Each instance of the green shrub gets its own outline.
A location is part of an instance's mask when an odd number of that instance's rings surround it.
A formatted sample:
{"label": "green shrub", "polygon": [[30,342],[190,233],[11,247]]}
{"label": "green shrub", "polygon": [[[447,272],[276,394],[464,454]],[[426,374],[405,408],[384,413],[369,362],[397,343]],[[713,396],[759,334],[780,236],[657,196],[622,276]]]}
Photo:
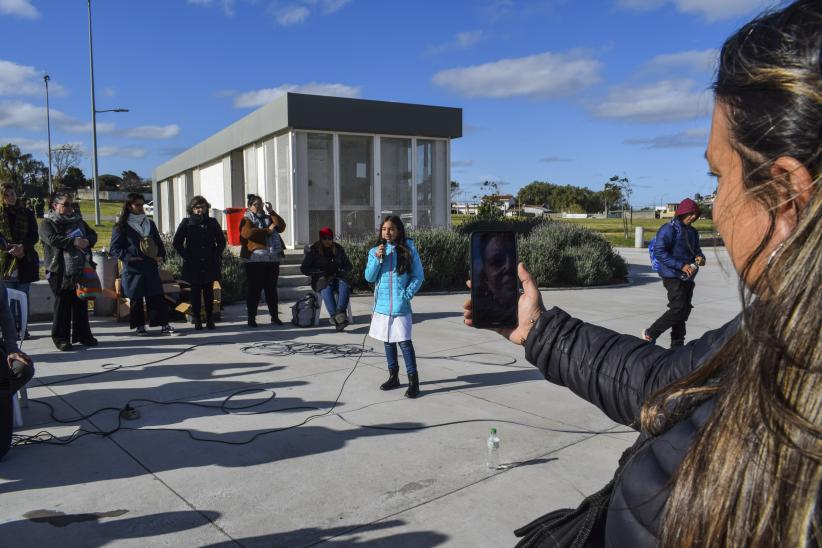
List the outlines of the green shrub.
{"label": "green shrub", "polygon": [[552,223],[548,217],[535,217],[525,218],[503,217],[496,219],[490,219],[476,217],[470,220],[467,220],[453,229],[464,235],[470,235],[471,232],[479,230],[505,230],[512,231],[518,234],[527,236],[536,228],[545,224]]}
{"label": "green shrub", "polygon": [[[222,303],[226,304],[245,299],[247,281],[245,271],[239,258],[232,254],[227,247],[223,252],[221,270]],[[182,259],[173,247],[173,234],[163,234],[162,238],[166,249],[166,257],[163,268],[171,273],[175,279],[180,279],[182,272]]]}
{"label": "green shrub", "polygon": [[613,249],[608,241],[601,235],[588,229],[565,223],[547,223],[535,229],[529,236],[521,238],[519,242],[519,256],[535,279],[539,286],[561,286],[565,285],[580,286],[600,285],[623,279],[627,276],[627,267],[624,261]]}

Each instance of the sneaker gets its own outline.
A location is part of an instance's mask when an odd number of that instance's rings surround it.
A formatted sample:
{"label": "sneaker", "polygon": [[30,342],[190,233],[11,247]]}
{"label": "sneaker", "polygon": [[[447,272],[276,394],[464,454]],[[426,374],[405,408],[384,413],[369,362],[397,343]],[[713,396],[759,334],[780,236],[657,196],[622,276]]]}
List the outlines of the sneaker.
{"label": "sneaker", "polygon": [[279,317],[275,316],[271,318],[271,324],[275,325],[282,326],[283,324],[282,320],[279,319]]}
{"label": "sneaker", "polygon": [[146,329],[145,326],[141,326],[137,328],[136,329],[134,333],[136,336],[143,337],[149,336],[149,334]]}
{"label": "sneaker", "polygon": [[349,324],[348,320],[345,321],[341,323],[337,323],[335,326],[337,332],[343,331]]}
{"label": "sneaker", "polygon": [[258,327],[258,325],[255,318],[250,318],[252,317],[248,318],[247,325],[250,327],[254,328]]}
{"label": "sneaker", "polygon": [[55,341],[55,346],[61,351],[70,351],[74,348],[73,347],[71,343],[67,341]]}
{"label": "sneaker", "polygon": [[80,339],[78,343],[84,346],[93,347],[98,345],[98,341],[95,337],[91,337],[86,339]]}
{"label": "sneaker", "polygon": [[650,336],[647,329],[646,329],[641,332],[641,338],[646,341],[649,342],[654,343],[655,339]]}
{"label": "sneaker", "polygon": [[161,336],[174,336],[178,335],[178,334],[174,328],[174,327],[169,324],[165,324],[167,325],[162,326],[160,333]]}

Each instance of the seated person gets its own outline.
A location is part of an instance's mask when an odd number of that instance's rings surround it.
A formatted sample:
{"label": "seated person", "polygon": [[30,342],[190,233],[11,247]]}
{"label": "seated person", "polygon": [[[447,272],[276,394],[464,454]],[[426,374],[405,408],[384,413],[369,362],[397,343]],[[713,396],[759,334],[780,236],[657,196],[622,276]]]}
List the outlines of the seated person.
{"label": "seated person", "polygon": [[0,332],[2,336],[0,343],[0,383],[0,460],[10,448],[11,442],[13,420],[12,405],[12,396],[34,376],[34,368],[31,358],[19,350],[17,343],[18,333],[9,305],[5,284],[0,280]]}
{"label": "seated person", "polygon": [[346,311],[348,306],[350,291],[350,286],[346,280],[351,274],[353,267],[342,246],[333,241],[333,231],[328,227],[322,227],[319,232],[320,239],[308,248],[301,266],[301,273],[311,277],[311,288],[320,293],[328,311],[331,323],[341,332],[348,324]]}

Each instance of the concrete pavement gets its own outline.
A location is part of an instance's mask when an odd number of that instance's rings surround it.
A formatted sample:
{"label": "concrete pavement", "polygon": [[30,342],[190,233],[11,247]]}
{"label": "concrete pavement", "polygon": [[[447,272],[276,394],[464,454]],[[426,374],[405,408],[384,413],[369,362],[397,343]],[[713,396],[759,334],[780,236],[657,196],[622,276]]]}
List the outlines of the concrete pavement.
{"label": "concrete pavement", "polygon": [[[493,333],[469,329],[461,323],[461,306],[466,294],[421,295],[414,299],[414,341],[418,356],[422,394],[416,401],[404,399],[403,389],[382,393],[377,387],[387,377],[381,343],[366,338],[372,298],[353,298],[355,324],[339,335],[323,320],[319,328],[273,327],[246,329],[242,305],[229,306],[217,332],[195,332],[181,325],[182,337],[137,339],[127,335],[127,325],[93,320],[93,330],[101,346],[68,353],[55,352],[45,323],[33,324],[34,339],[23,347],[37,359],[37,376],[28,390],[31,400],[20,435],[46,432],[65,437],[80,428],[97,433],[116,429],[119,409],[130,399],[140,415],[109,436],[86,435],[66,446],[36,445],[13,448],[0,465],[0,545],[83,547],[96,546],[510,546],[516,541],[511,531],[547,511],[576,504],[611,479],[619,455],[636,436],[569,392],[546,382],[524,359],[523,350]],[[632,266],[630,286],[542,292],[544,300],[584,320],[636,335],[666,307],[665,291],[648,264],[646,250],[619,249]],[[723,249],[708,250],[708,266],[700,271],[688,333],[690,340],[732,318],[740,309],[735,276]],[[485,469],[485,440],[492,425],[501,433],[502,461],[512,465],[505,471]],[[298,343],[362,346],[369,350],[363,354],[319,353]],[[51,419],[48,404],[65,424]],[[281,317],[286,317],[288,303],[281,304]]]}

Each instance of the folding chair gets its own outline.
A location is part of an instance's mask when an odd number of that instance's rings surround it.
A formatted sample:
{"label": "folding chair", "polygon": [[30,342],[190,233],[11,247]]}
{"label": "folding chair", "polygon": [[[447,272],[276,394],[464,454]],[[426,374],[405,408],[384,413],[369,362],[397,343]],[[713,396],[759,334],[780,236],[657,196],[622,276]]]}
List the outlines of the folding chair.
{"label": "folding chair", "polygon": [[[28,303],[25,292],[8,288],[6,290],[10,309],[13,315],[18,334],[18,345],[22,350],[22,347],[27,327],[28,315]],[[22,401],[22,407],[29,407],[26,387],[24,385],[17,393],[12,396],[12,406],[15,426],[19,427],[23,426],[21,403]]]}
{"label": "folding chair", "polygon": [[[315,327],[319,326],[320,320],[320,315],[322,311],[323,306],[323,302],[321,294],[322,293],[314,291],[315,301],[315,307],[318,309],[314,316],[314,325]],[[353,324],[353,318],[350,299],[349,300],[346,311],[347,316],[347,320],[349,324]]]}

